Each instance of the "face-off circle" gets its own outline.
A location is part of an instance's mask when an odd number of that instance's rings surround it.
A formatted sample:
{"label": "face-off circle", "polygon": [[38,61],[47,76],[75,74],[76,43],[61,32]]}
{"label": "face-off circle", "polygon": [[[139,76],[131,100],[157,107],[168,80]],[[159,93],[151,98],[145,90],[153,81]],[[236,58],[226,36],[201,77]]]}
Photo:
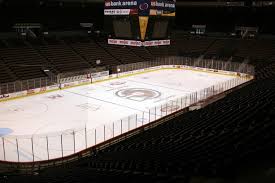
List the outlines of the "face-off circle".
{"label": "face-off circle", "polygon": [[[21,103],[16,105],[12,105],[1,108],[0,112],[0,116],[4,119],[7,118],[5,119],[9,120],[9,118],[7,114],[17,115],[21,117],[20,118],[24,119],[25,118],[35,118],[39,115],[44,113],[48,111],[48,105],[43,103],[37,102],[33,102],[31,103]],[[6,117],[4,116],[7,115]]]}
{"label": "face-off circle", "polygon": [[158,91],[149,89],[141,88],[126,88],[128,89],[123,89],[116,92],[115,95],[119,97],[124,98],[131,100],[138,101],[142,102],[143,101],[152,99],[157,98],[161,96],[161,93]]}

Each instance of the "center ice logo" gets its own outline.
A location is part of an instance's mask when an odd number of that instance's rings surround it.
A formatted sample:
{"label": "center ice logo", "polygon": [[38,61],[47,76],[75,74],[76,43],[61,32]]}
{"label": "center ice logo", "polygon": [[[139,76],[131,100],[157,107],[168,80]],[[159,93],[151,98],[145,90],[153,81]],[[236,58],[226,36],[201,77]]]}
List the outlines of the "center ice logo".
{"label": "center ice logo", "polygon": [[127,89],[123,89],[116,92],[115,95],[122,98],[126,98],[127,99],[141,102],[147,100],[157,98],[161,96],[161,93],[158,91],[149,89],[139,88],[129,88]]}

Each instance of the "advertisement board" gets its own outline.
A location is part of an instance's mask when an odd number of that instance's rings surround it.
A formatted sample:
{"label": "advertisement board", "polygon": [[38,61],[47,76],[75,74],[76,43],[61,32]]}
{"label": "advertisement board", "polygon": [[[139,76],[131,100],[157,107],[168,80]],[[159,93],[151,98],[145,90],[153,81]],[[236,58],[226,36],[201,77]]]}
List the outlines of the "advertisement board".
{"label": "advertisement board", "polygon": [[165,40],[161,40],[145,41],[146,42],[131,40],[114,39],[108,39],[108,44],[119,45],[131,46],[135,46],[139,47],[143,46],[147,47],[152,46],[169,45],[170,45],[171,41],[169,39]]}
{"label": "advertisement board", "polygon": [[149,15],[156,16],[175,16],[176,6],[176,1],[174,0],[105,0],[104,15],[130,15],[149,16]]}

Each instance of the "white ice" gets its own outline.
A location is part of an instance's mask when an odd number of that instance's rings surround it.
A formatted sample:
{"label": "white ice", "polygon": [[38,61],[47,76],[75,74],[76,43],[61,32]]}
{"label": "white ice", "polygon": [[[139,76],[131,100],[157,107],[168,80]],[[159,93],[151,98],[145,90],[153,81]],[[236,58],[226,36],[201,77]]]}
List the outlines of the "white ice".
{"label": "white ice", "polygon": [[[68,155],[103,141],[121,133],[141,125],[149,118],[158,118],[155,116],[148,116],[148,110],[166,103],[171,100],[185,96],[189,94],[203,89],[235,78],[234,76],[230,76],[218,74],[179,69],[177,70],[160,70],[111,80],[47,93],[4,102],[0,102],[0,128],[8,128],[12,129],[12,133],[4,137],[5,155],[2,146],[3,137],[0,141],[0,160],[18,161],[16,142],[17,139],[19,146],[19,161],[35,161],[55,158]],[[139,97],[132,96],[132,97],[119,96],[124,89],[146,89],[151,91],[155,91],[156,98],[145,98],[141,101]],[[103,133],[105,127],[105,137],[98,135]],[[33,141],[35,147],[31,147],[31,140]],[[85,138],[84,128],[88,134]],[[59,147],[62,141],[63,147]],[[158,116],[163,115],[158,112]],[[62,132],[63,136],[59,137]],[[130,122],[131,124],[125,124]]]}

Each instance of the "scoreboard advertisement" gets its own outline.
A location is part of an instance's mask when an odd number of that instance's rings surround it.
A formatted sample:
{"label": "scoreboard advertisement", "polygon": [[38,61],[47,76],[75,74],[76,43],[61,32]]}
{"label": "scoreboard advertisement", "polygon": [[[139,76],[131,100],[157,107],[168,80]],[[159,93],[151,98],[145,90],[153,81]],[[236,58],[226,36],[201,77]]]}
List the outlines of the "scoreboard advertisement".
{"label": "scoreboard advertisement", "polygon": [[108,32],[109,38],[108,40],[109,44],[114,44],[134,46],[147,46],[166,45],[170,45],[169,35],[174,22],[174,18],[176,14],[176,4],[175,0],[105,0],[105,6],[104,10],[105,20],[104,22],[105,26],[105,30]]}

